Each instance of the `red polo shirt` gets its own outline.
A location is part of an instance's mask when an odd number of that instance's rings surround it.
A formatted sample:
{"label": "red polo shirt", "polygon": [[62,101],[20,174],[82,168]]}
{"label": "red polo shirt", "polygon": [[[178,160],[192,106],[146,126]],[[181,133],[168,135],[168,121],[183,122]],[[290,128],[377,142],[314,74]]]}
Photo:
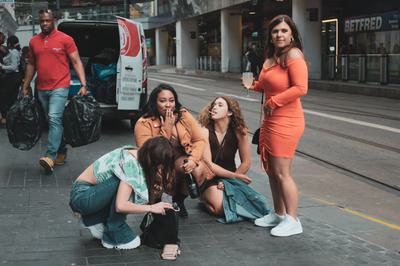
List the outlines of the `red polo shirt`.
{"label": "red polo shirt", "polygon": [[48,35],[41,33],[33,37],[30,41],[29,45],[30,49],[29,58],[34,61],[37,73],[37,78],[36,85],[39,90],[52,90],[60,88],[69,88],[70,84],[70,71],[68,54],[70,54],[78,50],[73,39],[68,35],[55,29]]}

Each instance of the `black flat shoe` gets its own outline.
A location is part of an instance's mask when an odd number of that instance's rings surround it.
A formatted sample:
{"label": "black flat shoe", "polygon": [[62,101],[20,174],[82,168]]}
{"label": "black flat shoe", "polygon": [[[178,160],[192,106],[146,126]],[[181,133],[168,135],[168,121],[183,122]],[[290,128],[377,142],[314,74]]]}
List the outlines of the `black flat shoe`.
{"label": "black flat shoe", "polygon": [[178,215],[183,218],[184,218],[188,217],[188,213],[186,208],[184,204],[184,199],[183,199],[179,197],[174,197],[173,196],[172,201],[176,203],[180,210],[179,209]]}
{"label": "black flat shoe", "polygon": [[180,211],[178,213],[179,216],[183,218],[184,218],[188,217],[188,213],[183,201],[181,202],[177,202],[177,204],[180,209]]}

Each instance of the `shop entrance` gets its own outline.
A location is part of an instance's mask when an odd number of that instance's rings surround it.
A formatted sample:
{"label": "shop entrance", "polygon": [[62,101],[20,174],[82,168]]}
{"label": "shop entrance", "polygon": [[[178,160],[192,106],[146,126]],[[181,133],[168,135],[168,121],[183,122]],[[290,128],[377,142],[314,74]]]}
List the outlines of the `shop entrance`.
{"label": "shop entrance", "polygon": [[322,23],[321,35],[322,39],[321,41],[322,47],[322,79],[334,79],[336,75],[337,71],[338,61],[338,19],[330,19],[328,20],[323,20]]}

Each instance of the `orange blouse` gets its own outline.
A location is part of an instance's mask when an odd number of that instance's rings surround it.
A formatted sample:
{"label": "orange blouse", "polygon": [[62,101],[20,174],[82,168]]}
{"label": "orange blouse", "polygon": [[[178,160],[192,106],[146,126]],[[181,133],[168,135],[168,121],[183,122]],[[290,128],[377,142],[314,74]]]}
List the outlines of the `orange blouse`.
{"label": "orange blouse", "polygon": [[264,66],[259,76],[259,80],[254,83],[254,90],[264,92],[265,96],[265,103],[269,108],[274,110],[273,115],[275,116],[298,117],[303,117],[303,113],[300,101],[300,97],[305,95],[307,93],[308,85],[308,70],[304,59],[300,58],[289,59],[287,63],[287,67],[283,68],[278,64],[266,69]]}
{"label": "orange blouse", "polygon": [[[188,158],[198,164],[202,157],[204,148],[205,141],[203,137],[201,129],[195,118],[185,109],[181,110],[182,115],[180,119],[176,124],[176,127],[179,141],[182,146],[186,152],[189,156]],[[134,135],[137,147],[141,147],[145,141],[153,137],[158,136],[163,136],[170,140],[173,133],[161,126],[161,122],[159,118],[152,117],[148,118],[141,117],[137,122],[134,131]]]}

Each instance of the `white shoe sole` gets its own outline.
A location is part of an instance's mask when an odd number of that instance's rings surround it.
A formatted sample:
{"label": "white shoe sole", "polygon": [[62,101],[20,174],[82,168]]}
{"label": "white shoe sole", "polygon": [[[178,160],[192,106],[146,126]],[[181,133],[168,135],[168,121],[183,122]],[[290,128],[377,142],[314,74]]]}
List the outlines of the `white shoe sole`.
{"label": "white shoe sole", "polygon": [[273,228],[270,232],[270,233],[272,236],[281,237],[286,237],[303,233],[303,230],[301,225],[300,228],[297,228],[293,230],[291,230],[284,232],[274,232],[277,230],[273,230],[276,228]]}
{"label": "white shoe sole", "polygon": [[124,244],[116,245],[112,245],[107,243],[103,241],[102,242],[103,247],[104,247],[108,249],[121,249],[123,250],[134,249],[140,246],[141,243],[140,238],[138,235],[135,239],[128,243]]}

